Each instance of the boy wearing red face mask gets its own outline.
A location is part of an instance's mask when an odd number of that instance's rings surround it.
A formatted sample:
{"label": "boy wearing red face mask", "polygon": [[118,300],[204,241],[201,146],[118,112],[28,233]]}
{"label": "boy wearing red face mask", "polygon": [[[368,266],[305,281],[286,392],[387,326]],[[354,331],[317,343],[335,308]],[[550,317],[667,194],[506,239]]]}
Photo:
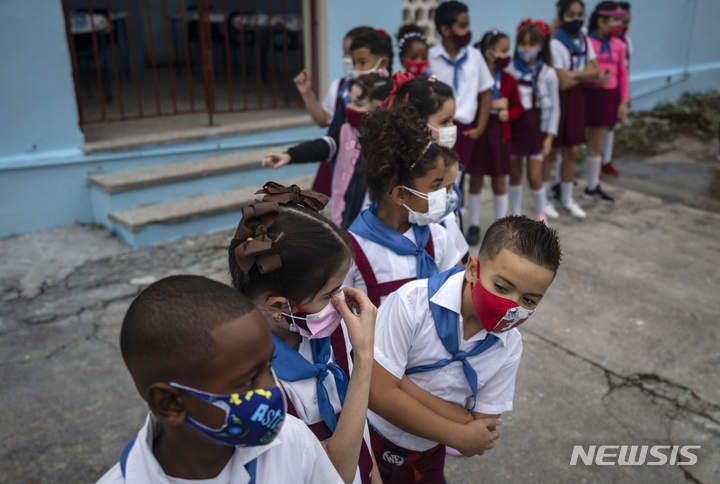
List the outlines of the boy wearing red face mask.
{"label": "boy wearing red face mask", "polygon": [[[468,8],[464,3],[456,1],[448,1],[440,4],[435,13],[436,30],[441,34],[441,41],[430,50],[429,57],[430,74],[453,88],[456,104],[455,120],[458,126],[457,140],[454,148],[464,168],[468,169],[477,148],[477,140],[484,133],[490,114],[493,78],[481,53],[475,48],[469,45],[472,35],[469,22]],[[469,210],[469,227],[466,240],[470,246],[477,245],[480,239],[480,230],[479,225],[482,175],[470,174],[470,195],[467,199],[467,206]]]}
{"label": "boy wearing red face mask", "polygon": [[561,252],[556,232],[542,223],[519,216],[511,216],[494,222],[486,233],[477,259],[471,256],[466,267],[457,267],[427,279],[410,282],[388,297],[378,311],[375,338],[375,362],[371,381],[369,418],[373,449],[384,483],[403,482],[442,483],[446,444],[468,456],[482,453],[494,446],[501,413],[512,409],[516,373],[522,352],[522,337],[516,328],[530,317],[552,282],[560,262]]}
{"label": "boy wearing red face mask", "polygon": [[401,27],[396,35],[400,62],[405,71],[416,76],[425,75],[429,65],[428,58],[428,52],[429,46],[426,38],[421,28],[414,24],[406,24]]}

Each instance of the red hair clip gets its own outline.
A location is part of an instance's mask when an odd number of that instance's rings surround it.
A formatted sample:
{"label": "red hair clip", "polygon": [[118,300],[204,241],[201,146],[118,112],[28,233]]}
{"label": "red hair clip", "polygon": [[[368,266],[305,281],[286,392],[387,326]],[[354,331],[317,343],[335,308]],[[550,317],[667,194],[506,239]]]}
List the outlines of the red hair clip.
{"label": "red hair clip", "polygon": [[388,38],[388,33],[383,29],[377,29],[375,30],[383,36],[383,37]]}
{"label": "red hair clip", "polygon": [[[392,106],[394,102],[396,96],[398,92],[405,83],[412,79],[416,77],[413,73],[403,72],[397,71],[392,77],[392,81],[393,87],[385,101],[383,102],[382,106],[388,108]],[[403,102],[403,103],[407,102],[407,93]]]}
{"label": "red hair clip", "polygon": [[532,19],[531,18],[527,18],[524,20],[518,25],[517,30],[519,32],[527,26],[531,24],[532,23]]}

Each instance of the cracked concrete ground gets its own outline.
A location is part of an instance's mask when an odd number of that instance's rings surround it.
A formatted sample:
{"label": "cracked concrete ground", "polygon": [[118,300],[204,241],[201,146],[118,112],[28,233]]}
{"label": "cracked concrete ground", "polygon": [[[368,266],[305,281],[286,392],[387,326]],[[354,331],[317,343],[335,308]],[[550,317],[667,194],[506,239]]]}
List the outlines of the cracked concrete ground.
{"label": "cracked concrete ground", "polygon": [[[446,474],[448,483],[625,482],[650,483],[717,482],[720,469],[720,330],[715,322],[720,291],[720,215],[615,187],[608,190],[619,199],[615,207],[592,207],[585,222],[562,218],[556,223],[566,255],[554,285],[531,322],[522,327],[525,349],[518,377],[514,410],[506,414],[497,446],[483,457],[448,459]],[[0,365],[2,424],[0,431],[0,482],[92,482],[117,460],[121,449],[142,424],[146,410],[121,362],[118,346],[120,323],[129,302],[141,288],[164,275],[193,272],[226,281],[226,247],[231,231],[193,237],[157,247],[130,251],[104,232],[76,226],[0,240]],[[630,444],[701,445],[695,467],[655,466],[632,467],[568,465],[575,445]]]}

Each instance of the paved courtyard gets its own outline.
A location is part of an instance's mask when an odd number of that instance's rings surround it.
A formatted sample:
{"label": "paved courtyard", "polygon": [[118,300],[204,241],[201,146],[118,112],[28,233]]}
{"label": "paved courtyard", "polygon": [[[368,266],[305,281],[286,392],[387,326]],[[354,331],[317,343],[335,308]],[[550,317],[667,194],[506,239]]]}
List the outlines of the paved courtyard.
{"label": "paved courtyard", "polygon": [[[717,482],[720,474],[720,300],[720,216],[710,195],[700,200],[689,192],[662,198],[662,184],[672,181],[671,160],[654,166],[628,162],[626,177],[607,189],[618,199],[615,207],[590,207],[585,222],[563,218],[554,224],[559,230],[565,257],[556,280],[535,317],[523,327],[524,353],[518,377],[514,411],[505,415],[497,447],[482,457],[447,459],[447,483],[638,483]],[[118,347],[120,323],[130,300],[146,285],[166,275],[181,273],[203,274],[226,282],[226,247],[232,231],[195,236],[156,247],[130,251],[107,233],[90,227],[74,226],[0,240],[0,483],[91,483],[118,459],[121,449],[142,424],[146,409],[123,366]],[[699,445],[697,465],[685,467],[674,465],[628,467],[569,465],[573,445]],[[687,173],[711,184],[719,177],[714,166],[688,163]]]}

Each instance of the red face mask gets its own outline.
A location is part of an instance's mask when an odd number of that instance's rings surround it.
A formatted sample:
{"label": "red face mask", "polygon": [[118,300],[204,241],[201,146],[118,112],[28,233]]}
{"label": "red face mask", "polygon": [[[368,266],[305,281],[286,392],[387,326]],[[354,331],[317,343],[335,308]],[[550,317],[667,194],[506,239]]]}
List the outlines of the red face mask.
{"label": "red face mask", "polygon": [[419,76],[423,75],[427,69],[429,65],[429,61],[427,60],[420,61],[410,60],[406,60],[406,70],[410,73]]}
{"label": "red face mask", "polygon": [[618,25],[613,25],[609,27],[607,33],[608,37],[623,37],[626,30],[625,26],[621,24],[616,24]]}
{"label": "red face mask", "polygon": [[365,113],[356,110],[348,106],[345,110],[346,121],[350,124],[353,128],[358,129],[361,123],[363,117]]}
{"label": "red face mask", "polygon": [[534,312],[533,310],[528,310],[520,306],[514,301],[495,295],[485,289],[479,280],[480,266],[478,260],[477,267],[477,275],[478,279],[475,283],[471,283],[471,294],[474,311],[485,329],[489,332],[500,333],[511,329],[518,326],[526,321]]}
{"label": "red face mask", "polygon": [[458,35],[453,32],[453,40],[457,48],[459,49],[469,44],[471,40],[472,33],[473,32],[469,31],[466,34],[462,35]]}

